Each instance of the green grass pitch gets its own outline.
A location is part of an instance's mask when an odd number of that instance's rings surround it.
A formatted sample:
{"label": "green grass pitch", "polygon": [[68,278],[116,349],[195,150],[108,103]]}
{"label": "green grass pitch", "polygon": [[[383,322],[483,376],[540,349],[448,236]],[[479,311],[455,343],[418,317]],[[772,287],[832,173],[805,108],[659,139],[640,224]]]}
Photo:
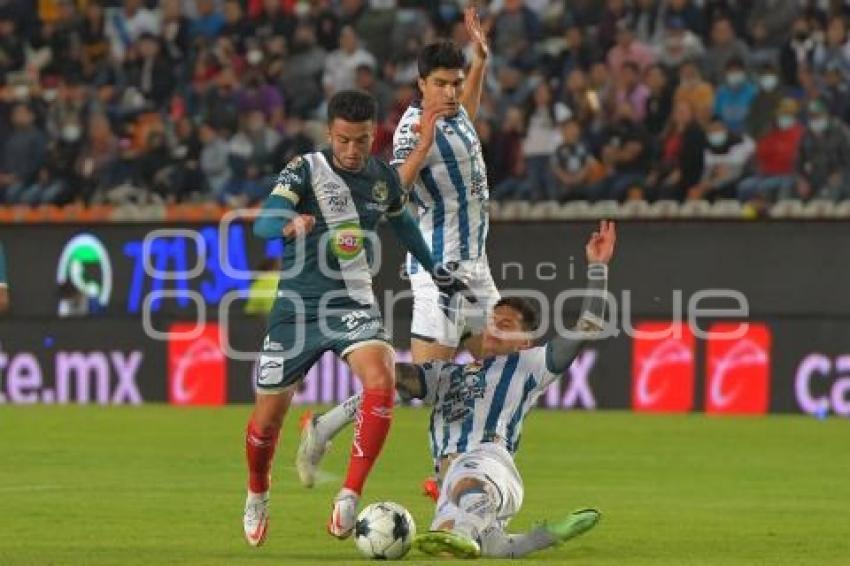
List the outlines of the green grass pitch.
{"label": "green grass pitch", "polygon": [[[582,538],[520,562],[524,564],[663,565],[850,564],[850,422],[786,416],[763,418],[712,418],[701,415],[660,416],[625,413],[563,413],[539,411],[528,420],[517,464],[525,479],[525,504],[512,529],[526,529],[535,519],[561,514],[579,506],[594,505],[604,512],[600,526]],[[331,540],[323,528],[347,458],[349,434],[339,439],[325,465],[329,477],[312,491],[298,487],[292,462],[297,440],[297,408],[289,417],[275,464],[271,529],[266,546],[253,550],[242,541],[241,516],[244,494],[243,431],[249,408],[242,405],[220,409],[51,407],[14,408],[0,407],[0,565],[97,564],[346,564],[362,562],[352,542]],[[395,500],[409,508],[421,529],[427,529],[433,505],[419,493],[420,482],[429,470],[425,410],[398,409],[388,443],[366,489],[364,501]],[[406,558],[408,563],[434,564],[413,550]]]}

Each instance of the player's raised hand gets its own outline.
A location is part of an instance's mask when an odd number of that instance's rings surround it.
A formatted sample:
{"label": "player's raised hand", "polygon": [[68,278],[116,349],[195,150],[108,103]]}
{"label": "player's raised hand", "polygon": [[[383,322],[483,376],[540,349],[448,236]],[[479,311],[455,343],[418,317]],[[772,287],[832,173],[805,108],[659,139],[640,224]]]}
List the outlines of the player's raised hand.
{"label": "player's raised hand", "polygon": [[486,33],[482,27],[478,16],[476,6],[473,4],[465,9],[464,14],[464,18],[466,30],[474,47],[474,54],[477,60],[483,62],[489,57],[489,48]]}
{"label": "player's raised hand", "polygon": [[612,258],[614,251],[616,239],[616,230],[614,221],[605,220],[600,221],[599,229],[592,234],[586,246],[586,251],[588,262],[593,263],[603,263],[607,264]]}
{"label": "player's raised hand", "polygon": [[288,239],[294,239],[306,235],[314,228],[316,221],[315,216],[307,214],[298,214],[283,227],[283,236]]}
{"label": "player's raised hand", "polygon": [[414,127],[414,131],[420,135],[419,140],[417,145],[427,149],[432,145],[435,138],[435,129],[438,120],[456,114],[459,109],[459,102],[441,102],[423,107],[423,112],[418,127]]}

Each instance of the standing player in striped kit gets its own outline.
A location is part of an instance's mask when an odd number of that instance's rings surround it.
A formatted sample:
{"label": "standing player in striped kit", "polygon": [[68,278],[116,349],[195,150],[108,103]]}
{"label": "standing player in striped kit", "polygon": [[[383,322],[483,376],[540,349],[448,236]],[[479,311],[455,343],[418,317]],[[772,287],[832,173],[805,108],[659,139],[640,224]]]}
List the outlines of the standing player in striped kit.
{"label": "standing player in striped kit", "polygon": [[[420,99],[406,110],[395,131],[392,165],[396,167],[403,187],[412,187],[411,196],[417,208],[417,221],[435,261],[453,267],[453,274],[465,283],[471,292],[472,301],[458,296],[452,300],[438,289],[427,272],[412,255],[408,254],[406,265],[413,293],[413,307],[411,349],[413,363],[421,363],[435,359],[452,360],[462,345],[475,354],[480,352],[480,337],[489,311],[500,298],[489,269],[485,245],[488,229],[488,187],[482,149],[473,122],[478,111],[489,52],[485,36],[473,7],[465,11],[466,26],[474,47],[468,77],[464,73],[465,61],[463,52],[450,42],[442,41],[426,46],[420,53],[418,62]],[[314,484],[317,468],[330,440],[355,417],[359,399],[358,395],[320,416],[307,415],[295,465],[302,483],[309,487]]]}
{"label": "standing player in striped kit", "polygon": [[429,427],[430,446],[436,469],[441,479],[441,489],[431,530],[417,537],[414,544],[423,552],[436,555],[448,553],[458,557],[517,557],[563,542],[594,527],[600,516],[597,510],[584,509],[520,535],[508,535],[505,530],[508,522],[519,510],[523,497],[523,484],[512,458],[519,446],[523,421],[540,396],[552,382],[560,378],[579,352],[584,340],[603,330],[608,263],[613,255],[616,236],[614,223],[603,221],[586,246],[589,285],[576,328],[580,335],[555,337],[543,346],[531,347],[531,334],[537,327],[537,316],[531,304],[520,298],[506,298],[496,304],[491,322],[483,336],[484,357],[477,363],[463,365],[441,361],[419,365],[397,364],[397,386],[404,396],[422,399],[433,407]]}

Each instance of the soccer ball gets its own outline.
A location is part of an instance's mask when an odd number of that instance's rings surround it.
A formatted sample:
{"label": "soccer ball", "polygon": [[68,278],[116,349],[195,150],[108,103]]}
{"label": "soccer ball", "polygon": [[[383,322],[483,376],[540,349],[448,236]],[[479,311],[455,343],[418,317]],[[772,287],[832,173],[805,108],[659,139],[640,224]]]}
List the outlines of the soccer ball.
{"label": "soccer ball", "polygon": [[416,533],[413,519],[409,512],[402,506],[393,502],[379,502],[371,504],[362,510],[357,518],[354,533],[355,544],[362,554],[368,558],[393,560],[402,558],[409,550]]}

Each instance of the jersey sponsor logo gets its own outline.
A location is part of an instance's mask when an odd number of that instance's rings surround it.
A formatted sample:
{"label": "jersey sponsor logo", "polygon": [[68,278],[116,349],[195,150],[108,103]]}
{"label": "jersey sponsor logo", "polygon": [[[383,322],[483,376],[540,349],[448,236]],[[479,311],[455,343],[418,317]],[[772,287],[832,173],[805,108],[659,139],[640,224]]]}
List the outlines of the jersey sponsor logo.
{"label": "jersey sponsor logo", "polygon": [[[217,324],[205,324],[201,336],[195,339],[170,339],[168,345],[168,379],[169,403],[177,405],[222,405],[226,399],[226,359],[219,346],[219,329]],[[187,335],[194,327],[194,323],[175,323],[170,326],[169,333]]]}
{"label": "jersey sponsor logo", "polygon": [[[683,412],[691,410],[693,403],[695,372],[694,354],[695,348],[694,336],[686,325],[679,323],[674,324],[674,332],[670,333],[663,331],[670,328],[670,323],[648,322],[637,325],[638,336],[633,343],[632,377],[632,404],[635,411]],[[646,337],[651,333],[661,335],[660,337]]]}
{"label": "jersey sponsor logo", "polygon": [[339,258],[345,260],[350,260],[356,257],[363,248],[363,241],[364,237],[363,232],[359,225],[355,223],[345,223],[334,228],[330,242],[332,252]]}
{"label": "jersey sponsor logo", "polygon": [[60,255],[56,274],[57,282],[60,288],[70,285],[90,301],[95,303],[100,309],[105,309],[108,305],[111,294],[113,282],[112,266],[108,252],[100,240],[92,234],[85,233],[74,236],[66,243]]}
{"label": "jersey sponsor logo", "polygon": [[388,184],[384,181],[378,181],[373,185],[372,189],[372,193],[373,199],[379,203],[383,203],[387,200],[389,192]]}
{"label": "jersey sponsor logo", "polygon": [[331,181],[323,184],[320,190],[321,192],[320,198],[326,200],[331,211],[337,214],[343,213],[349,208],[350,198],[347,194],[344,194],[340,185]]}
{"label": "jersey sponsor logo", "polygon": [[720,323],[710,326],[706,352],[706,413],[766,413],[769,401],[768,394],[770,366],[770,331],[765,325],[749,323],[747,333],[737,340],[726,340],[713,337],[717,334],[733,332],[739,325],[735,323]]}

